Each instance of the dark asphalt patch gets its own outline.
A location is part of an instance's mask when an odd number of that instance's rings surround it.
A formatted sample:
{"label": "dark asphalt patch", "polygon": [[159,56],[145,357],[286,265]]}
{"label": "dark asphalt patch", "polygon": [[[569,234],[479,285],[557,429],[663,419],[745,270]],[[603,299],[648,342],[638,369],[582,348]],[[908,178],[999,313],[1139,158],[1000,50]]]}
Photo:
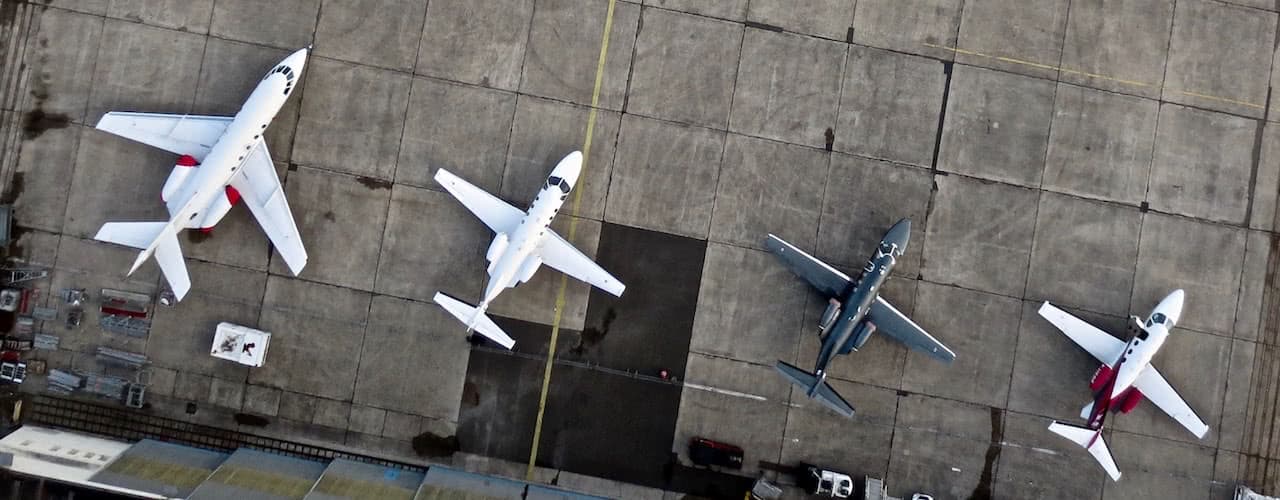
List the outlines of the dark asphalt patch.
{"label": "dark asphalt patch", "polygon": [[[589,300],[584,331],[560,330],[556,354],[572,364],[557,363],[552,373],[537,462],[541,466],[661,488],[674,486],[694,490],[669,463],[681,393],[681,387],[619,372],[655,375],[663,368],[682,378],[687,358],[707,242],[604,222],[595,261],[628,285],[621,299],[593,288]],[[463,451],[522,463],[528,460],[551,327],[494,316],[494,320],[516,340],[516,355],[485,349],[472,349],[466,379],[466,399],[459,416],[458,439]]]}
{"label": "dark asphalt patch", "polygon": [[596,261],[627,285],[624,295],[619,298],[593,288],[590,295],[581,346],[560,341],[560,355],[618,369],[654,374],[663,368],[683,378],[706,250],[706,241],[604,222],[601,230]]}

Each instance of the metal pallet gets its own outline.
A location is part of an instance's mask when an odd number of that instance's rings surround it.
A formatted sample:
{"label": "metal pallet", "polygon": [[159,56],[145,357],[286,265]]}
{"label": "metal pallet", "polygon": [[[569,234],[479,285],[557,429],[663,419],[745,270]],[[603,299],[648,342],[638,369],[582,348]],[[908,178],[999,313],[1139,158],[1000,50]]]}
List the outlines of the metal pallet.
{"label": "metal pallet", "polygon": [[137,338],[147,338],[150,326],[150,322],[146,320],[122,315],[102,315],[99,320],[99,324],[105,331]]}

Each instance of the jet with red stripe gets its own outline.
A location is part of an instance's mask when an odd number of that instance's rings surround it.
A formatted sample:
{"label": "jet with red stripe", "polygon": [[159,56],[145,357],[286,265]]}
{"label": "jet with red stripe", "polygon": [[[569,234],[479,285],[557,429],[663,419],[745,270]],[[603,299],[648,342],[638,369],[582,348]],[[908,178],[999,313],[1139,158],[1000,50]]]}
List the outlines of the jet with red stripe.
{"label": "jet with red stripe", "polygon": [[1184,299],[1183,290],[1176,290],[1159,302],[1145,322],[1134,316],[1139,332],[1125,343],[1045,301],[1038,313],[1102,363],[1089,384],[1095,398],[1081,410],[1081,418],[1087,419],[1085,427],[1054,421],[1048,429],[1086,448],[1115,481],[1121,475],[1101,435],[1107,413],[1129,413],[1146,397],[1200,439],[1209,429],[1204,423],[1150,363],[1164,343],[1180,316]]}
{"label": "jet with red stripe", "polygon": [[176,234],[185,229],[211,230],[237,202],[243,202],[250,210],[287,266],[296,276],[306,266],[307,256],[265,142],[264,133],[300,79],[310,48],[304,48],[291,54],[273,68],[256,86],[238,112],[233,117],[122,112],[108,112],[96,125],[97,129],[180,155],[160,192],[171,219],[161,222],[110,222],[103,225],[94,238],[142,250],[130,270],[130,275],[153,254],[176,298],[181,301],[190,288],[190,280]]}

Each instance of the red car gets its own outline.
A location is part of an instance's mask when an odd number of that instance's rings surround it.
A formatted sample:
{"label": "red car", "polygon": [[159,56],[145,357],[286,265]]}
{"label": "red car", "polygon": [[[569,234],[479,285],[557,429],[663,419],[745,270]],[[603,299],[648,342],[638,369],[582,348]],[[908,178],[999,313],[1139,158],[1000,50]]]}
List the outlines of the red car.
{"label": "red car", "polygon": [[743,450],[737,446],[700,437],[695,437],[690,440],[689,447],[689,458],[695,465],[706,466],[719,466],[734,469],[741,469],[743,464]]}

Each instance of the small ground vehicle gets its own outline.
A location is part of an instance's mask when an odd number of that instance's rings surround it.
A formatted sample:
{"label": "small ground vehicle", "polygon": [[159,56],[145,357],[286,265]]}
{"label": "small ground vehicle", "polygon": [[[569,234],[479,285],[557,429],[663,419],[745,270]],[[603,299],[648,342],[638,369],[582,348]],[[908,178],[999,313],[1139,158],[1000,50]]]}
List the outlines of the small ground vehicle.
{"label": "small ground vehicle", "polygon": [[700,437],[695,437],[690,439],[689,448],[689,458],[695,465],[706,466],[719,466],[737,470],[742,468],[743,462],[743,450],[737,446]]}
{"label": "small ground vehicle", "polygon": [[849,498],[853,492],[853,482],[850,476],[841,472],[824,469],[810,464],[800,463],[800,473],[797,478],[797,485],[812,495],[827,496],[837,498]]}

